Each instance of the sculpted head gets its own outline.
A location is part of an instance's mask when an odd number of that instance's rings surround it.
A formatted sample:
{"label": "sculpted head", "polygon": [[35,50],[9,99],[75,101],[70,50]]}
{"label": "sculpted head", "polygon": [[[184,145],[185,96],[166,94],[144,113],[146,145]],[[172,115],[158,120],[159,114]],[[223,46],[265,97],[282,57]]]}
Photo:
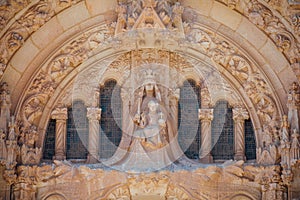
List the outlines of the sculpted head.
{"label": "sculpted head", "polygon": [[158,103],[152,100],[148,102],[148,107],[151,113],[152,112],[157,111]]}

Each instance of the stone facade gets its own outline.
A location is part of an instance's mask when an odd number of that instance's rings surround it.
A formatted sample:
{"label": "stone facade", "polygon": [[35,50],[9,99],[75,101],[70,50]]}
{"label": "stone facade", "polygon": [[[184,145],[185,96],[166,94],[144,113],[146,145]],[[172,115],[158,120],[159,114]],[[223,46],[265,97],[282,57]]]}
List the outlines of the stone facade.
{"label": "stone facade", "polygon": [[[7,199],[200,199],[300,199],[300,158],[299,113],[300,91],[299,86],[300,68],[300,5],[298,0],[253,0],[249,1],[229,0],[113,0],[18,1],[0,1],[0,174],[0,198]],[[109,110],[111,116],[116,112],[123,117],[115,123],[122,131],[117,149],[134,152],[131,146],[134,140],[133,128],[135,120],[133,110],[140,115],[141,104],[147,90],[145,83],[151,77],[155,100],[166,110],[160,110],[158,121],[163,130],[173,130],[175,134],[180,128],[179,112],[180,90],[186,80],[193,80],[200,91],[195,96],[199,101],[195,109],[200,132],[198,153],[199,157],[192,165],[177,157],[171,165],[154,172],[117,171],[109,167],[101,157],[101,146],[100,124],[106,107],[118,102],[119,110],[113,109]],[[226,101],[232,110],[233,130],[233,160],[218,162],[212,156],[212,120],[216,120],[214,116],[214,109],[219,101]],[[67,136],[68,110],[76,100],[82,101],[85,108],[88,136],[86,143],[89,156],[83,160],[67,160]],[[255,138],[256,160],[248,160],[246,155],[248,119],[252,122]],[[103,108],[100,91],[105,92],[105,83],[113,79],[119,87],[117,95],[113,92]],[[47,152],[47,127],[50,120],[55,124],[55,143],[52,152]],[[175,145],[166,151],[177,153],[182,150]],[[53,156],[52,160],[43,159],[43,153]],[[175,135],[166,139],[167,143],[177,139]],[[123,155],[116,153],[113,158],[120,159]],[[76,127],[74,106],[72,119]],[[113,98],[122,98],[117,101]]]}

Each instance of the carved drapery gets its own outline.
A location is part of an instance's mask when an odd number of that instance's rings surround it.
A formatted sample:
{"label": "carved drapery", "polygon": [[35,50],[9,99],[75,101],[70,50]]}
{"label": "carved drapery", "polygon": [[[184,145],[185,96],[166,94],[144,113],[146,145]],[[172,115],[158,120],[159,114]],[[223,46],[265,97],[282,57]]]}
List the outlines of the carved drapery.
{"label": "carved drapery", "polygon": [[246,109],[242,108],[234,108],[233,111],[234,129],[234,135],[235,141],[234,139],[235,145],[235,152],[234,159],[237,160],[246,160],[245,153],[245,126],[244,128],[245,120],[248,119],[249,119],[249,115]]}
{"label": "carved drapery", "polygon": [[211,143],[212,139],[211,138],[211,123],[213,119],[213,109],[199,109],[199,119],[201,122],[201,149],[199,153],[201,161],[205,163],[210,163],[213,161],[211,153],[211,148],[212,150]]}
{"label": "carved drapery", "polygon": [[91,108],[87,108],[87,117],[89,121],[89,142],[88,147],[89,153],[87,162],[90,163],[94,163],[98,161],[99,159],[99,130],[100,126],[99,123],[101,116],[101,109],[99,108],[93,107],[89,107]]}
{"label": "carved drapery", "polygon": [[55,145],[55,155],[53,159],[56,160],[65,160],[66,158],[66,123],[68,116],[67,112],[67,108],[56,108],[52,111],[51,116],[51,118],[56,120],[56,126]]}

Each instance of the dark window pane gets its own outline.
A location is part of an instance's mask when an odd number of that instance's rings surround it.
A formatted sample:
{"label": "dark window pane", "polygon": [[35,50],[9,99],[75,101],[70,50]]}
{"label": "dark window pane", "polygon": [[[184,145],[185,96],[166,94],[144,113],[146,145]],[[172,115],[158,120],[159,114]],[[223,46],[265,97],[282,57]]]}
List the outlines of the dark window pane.
{"label": "dark window pane", "polygon": [[48,126],[46,131],[46,135],[44,143],[43,159],[49,160],[53,160],[52,159],[55,153],[55,134],[56,124],[56,120],[52,119],[50,119],[48,123]]}
{"label": "dark window pane", "polygon": [[88,153],[87,149],[88,139],[88,133],[89,129],[88,126],[87,111],[86,107],[82,101],[74,101],[72,107],[73,108],[68,108],[67,132],[67,150],[66,155],[67,159],[86,159]]}
{"label": "dark window pane", "polygon": [[245,120],[245,150],[246,158],[247,160],[251,160],[256,159],[256,147],[255,134],[253,129],[253,125],[252,124],[251,119],[247,119],[249,120]]}
{"label": "dark window pane", "polygon": [[186,80],[180,90],[180,98],[178,108],[178,139],[180,147],[185,151],[185,155],[189,158],[194,159],[199,159],[200,139],[200,132],[201,130],[198,118],[198,110],[200,106],[200,89],[193,80]]}
{"label": "dark window pane", "polygon": [[234,125],[232,115],[232,108],[230,108],[228,102],[226,101],[219,101],[214,108],[214,118],[212,122],[212,145],[214,145],[212,151],[212,153],[214,160],[226,160],[233,159],[234,153]]}
{"label": "dark window pane", "polygon": [[109,81],[105,82],[104,87],[100,91],[100,101],[102,111],[101,115],[100,126],[101,124],[100,133],[100,158],[108,158],[112,156],[116,150],[120,142],[122,135],[121,125],[122,117],[122,103],[120,95],[121,89],[113,79]]}

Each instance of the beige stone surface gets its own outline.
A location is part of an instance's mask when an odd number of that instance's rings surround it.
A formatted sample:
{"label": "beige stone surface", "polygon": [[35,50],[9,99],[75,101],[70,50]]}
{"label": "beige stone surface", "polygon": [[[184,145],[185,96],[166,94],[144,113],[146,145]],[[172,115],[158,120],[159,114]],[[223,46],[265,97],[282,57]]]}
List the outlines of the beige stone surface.
{"label": "beige stone surface", "polygon": [[278,49],[274,43],[270,40],[268,40],[263,47],[259,50],[260,52],[268,62],[275,72],[277,73],[283,70],[288,64],[287,60],[286,59]]}
{"label": "beige stone surface", "polygon": [[209,16],[212,7],[214,2],[213,1],[203,0],[183,0],[181,1],[182,5],[183,5],[190,8],[195,9],[202,15]]}
{"label": "beige stone surface", "polygon": [[63,29],[63,28],[59,23],[57,18],[55,17],[52,19],[44,25],[36,32],[31,36],[32,40],[32,41],[35,45],[41,49],[41,48],[45,48],[47,44],[51,42],[62,34],[64,30]]}
{"label": "beige stone surface", "polygon": [[39,52],[39,51],[38,47],[34,45],[34,44],[31,40],[27,40],[24,45],[21,49],[17,51],[16,55],[12,58],[11,63],[11,64],[14,68],[20,72],[23,72],[30,63],[33,57],[34,58]]}
{"label": "beige stone surface", "polygon": [[225,6],[219,3],[215,2],[214,2],[210,15],[212,18],[225,25],[229,27],[234,30],[236,30],[242,20],[242,16],[240,14],[232,12],[232,10]]}
{"label": "beige stone surface", "polygon": [[58,20],[62,27],[66,30],[75,25],[83,21],[88,19],[90,16],[86,7],[86,5],[83,1],[75,6],[68,9],[57,15]]}
{"label": "beige stone surface", "polygon": [[267,36],[247,19],[245,18],[243,18],[236,31],[236,32],[242,36],[247,40],[253,44],[253,45],[256,49],[260,49],[266,42],[267,40]]}
{"label": "beige stone surface", "polygon": [[92,16],[99,14],[102,14],[108,11],[113,10],[114,10],[117,4],[117,0],[108,0],[110,1],[104,0],[86,0],[86,5],[89,12]]}

